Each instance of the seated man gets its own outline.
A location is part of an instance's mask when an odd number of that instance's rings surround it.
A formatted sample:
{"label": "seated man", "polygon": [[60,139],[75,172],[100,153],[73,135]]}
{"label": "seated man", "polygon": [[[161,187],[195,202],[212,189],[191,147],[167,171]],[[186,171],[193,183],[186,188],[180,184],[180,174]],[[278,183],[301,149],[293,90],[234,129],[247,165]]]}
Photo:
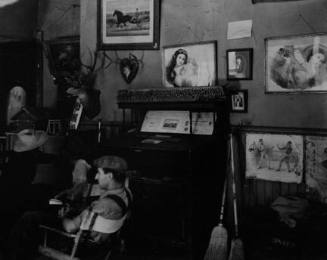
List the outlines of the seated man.
{"label": "seated man", "polygon": [[[91,212],[96,213],[100,216],[106,219],[110,219],[113,226],[124,218],[131,199],[130,191],[125,186],[127,164],[125,160],[116,156],[103,156],[95,161],[98,171],[95,178],[98,182],[99,192],[99,196],[93,202],[86,200],[85,202],[84,209],[75,209],[73,203],[69,211],[62,212],[58,217],[45,212],[26,212],[18,222],[13,229],[9,241],[9,251],[12,259],[25,259],[23,260],[33,259],[37,252],[37,247],[40,242],[41,237],[39,226],[40,224],[53,225],[58,225],[68,232],[77,232],[82,223],[83,219]],[[106,241],[110,234],[93,231],[89,234],[95,244],[100,244]],[[84,193],[86,192],[79,187],[84,186],[88,191],[91,186],[85,183],[78,186],[81,192]],[[76,203],[80,206],[82,203]]]}

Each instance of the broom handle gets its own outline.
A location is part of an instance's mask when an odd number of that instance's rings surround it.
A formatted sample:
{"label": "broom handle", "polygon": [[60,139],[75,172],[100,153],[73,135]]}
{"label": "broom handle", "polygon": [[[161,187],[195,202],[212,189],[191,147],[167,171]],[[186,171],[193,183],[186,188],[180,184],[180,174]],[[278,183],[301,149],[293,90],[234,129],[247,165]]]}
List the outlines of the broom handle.
{"label": "broom handle", "polygon": [[[227,182],[228,176],[226,173],[224,184],[222,198],[221,210],[220,211],[219,224],[222,224],[224,215],[225,203],[226,199],[227,187]],[[229,157],[230,155],[230,150],[228,155]]]}
{"label": "broom handle", "polygon": [[224,186],[223,188],[222,201],[221,207],[219,220],[219,224],[222,224],[223,223],[224,211],[225,205],[226,193],[227,187],[226,189],[227,183],[227,177],[225,177]]}
{"label": "broom handle", "polygon": [[233,136],[234,135],[230,134],[230,144],[231,164],[232,182],[233,200],[234,217],[235,229],[235,236],[238,237],[238,224],[237,201],[235,177],[234,161],[233,144]]}

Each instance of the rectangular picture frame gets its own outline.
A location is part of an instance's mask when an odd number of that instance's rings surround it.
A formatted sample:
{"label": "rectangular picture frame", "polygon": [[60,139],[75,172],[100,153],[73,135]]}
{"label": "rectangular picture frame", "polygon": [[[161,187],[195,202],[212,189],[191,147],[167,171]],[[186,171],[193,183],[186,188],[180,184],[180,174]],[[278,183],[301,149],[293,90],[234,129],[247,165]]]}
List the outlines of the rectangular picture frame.
{"label": "rectangular picture frame", "polygon": [[252,80],[253,70],[253,49],[251,48],[243,48],[241,49],[230,49],[226,50],[227,68],[227,77],[226,75],[227,80]]}
{"label": "rectangular picture frame", "polygon": [[327,34],[323,34],[318,34],[296,35],[293,36],[265,38],[265,50],[266,54],[265,63],[265,93],[308,93],[327,92]]}
{"label": "rectangular picture frame", "polygon": [[247,132],[245,135],[245,149],[246,167],[245,174],[247,178],[251,178],[260,179],[268,181],[272,181],[288,183],[295,183],[299,184],[303,182],[304,168],[304,137],[301,135],[289,133],[289,134],[284,133],[254,132],[256,133]]}
{"label": "rectangular picture frame", "polygon": [[65,118],[71,117],[73,106],[75,101],[73,97],[66,91],[70,88],[78,88],[80,83],[80,77],[79,77],[82,65],[80,58],[80,40],[79,36],[71,36],[67,37],[62,37],[47,41],[45,46],[49,69],[51,74],[58,89],[57,100],[57,106],[61,108],[58,116]]}
{"label": "rectangular picture frame", "polygon": [[230,101],[229,99],[230,105],[230,111],[234,113],[247,113],[248,109],[248,91],[246,90],[234,90],[236,91],[231,91],[230,96]]}
{"label": "rectangular picture frame", "polygon": [[98,0],[98,49],[111,50],[155,50],[159,49],[160,45],[160,0]]}
{"label": "rectangular picture frame", "polygon": [[204,42],[190,43],[167,46],[162,47],[162,77],[163,86],[170,88],[195,87],[211,87],[217,85],[217,41],[208,41]]}
{"label": "rectangular picture frame", "polygon": [[305,176],[307,188],[307,191],[312,199],[319,201],[326,204],[327,202],[327,178],[326,174],[327,170],[327,134],[323,135],[311,135],[305,136]]}

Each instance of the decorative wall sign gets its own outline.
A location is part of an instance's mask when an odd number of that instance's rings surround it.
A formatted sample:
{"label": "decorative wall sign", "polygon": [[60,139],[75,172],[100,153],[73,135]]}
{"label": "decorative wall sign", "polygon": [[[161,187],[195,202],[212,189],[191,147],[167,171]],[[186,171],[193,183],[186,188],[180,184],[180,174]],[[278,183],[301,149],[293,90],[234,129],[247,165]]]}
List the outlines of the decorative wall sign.
{"label": "decorative wall sign", "polygon": [[209,42],[204,42],[169,46],[163,47],[163,65],[162,63],[163,71],[163,85],[167,87],[204,87],[215,86],[217,79],[216,52],[217,46],[217,41],[211,41]]}
{"label": "decorative wall sign", "polygon": [[304,154],[303,141],[303,137],[299,135],[271,134],[267,133],[246,133],[246,177],[251,178],[255,178],[273,181],[292,183],[301,183],[303,175],[303,158]]}
{"label": "decorative wall sign", "polygon": [[270,93],[283,92],[327,92],[327,34],[311,34],[313,35],[296,36],[280,38],[276,38],[266,39],[266,92]]}
{"label": "decorative wall sign", "polygon": [[240,90],[236,91],[233,91],[230,96],[231,112],[238,112],[245,113],[247,112],[248,100],[248,94],[247,90]]}
{"label": "decorative wall sign", "polygon": [[327,203],[327,136],[307,136],[305,141],[306,147],[306,152],[305,156],[306,164],[306,183],[309,189],[309,193],[316,199],[324,203]]}
{"label": "decorative wall sign", "polygon": [[159,49],[160,23],[160,0],[98,0],[98,48],[101,49],[129,50],[136,49]]}
{"label": "decorative wall sign", "polygon": [[139,68],[139,64],[138,60],[136,56],[130,53],[128,58],[123,58],[120,62],[119,67],[120,65],[120,71],[123,78],[128,84],[131,83],[136,76]]}
{"label": "decorative wall sign", "polygon": [[253,51],[252,47],[247,49],[231,49],[226,51],[227,63],[227,79],[230,80],[251,80],[252,78],[252,67]]}

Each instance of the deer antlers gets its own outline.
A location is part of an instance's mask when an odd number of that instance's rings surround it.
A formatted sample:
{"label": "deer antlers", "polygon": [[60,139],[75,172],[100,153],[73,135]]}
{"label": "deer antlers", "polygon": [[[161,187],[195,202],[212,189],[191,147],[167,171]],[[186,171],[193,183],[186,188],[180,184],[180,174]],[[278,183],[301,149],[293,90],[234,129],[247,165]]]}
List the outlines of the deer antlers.
{"label": "deer antlers", "polygon": [[[97,50],[93,52],[89,49],[88,49],[90,56],[91,65],[87,65],[81,62],[81,65],[85,68],[86,68],[89,73],[97,73],[99,70],[108,68],[113,62],[112,60],[105,51],[99,51]],[[99,67],[96,70],[97,60],[98,62],[99,53],[101,53],[102,54],[100,58],[101,59],[101,63]],[[107,60],[109,61],[106,65]]]}

